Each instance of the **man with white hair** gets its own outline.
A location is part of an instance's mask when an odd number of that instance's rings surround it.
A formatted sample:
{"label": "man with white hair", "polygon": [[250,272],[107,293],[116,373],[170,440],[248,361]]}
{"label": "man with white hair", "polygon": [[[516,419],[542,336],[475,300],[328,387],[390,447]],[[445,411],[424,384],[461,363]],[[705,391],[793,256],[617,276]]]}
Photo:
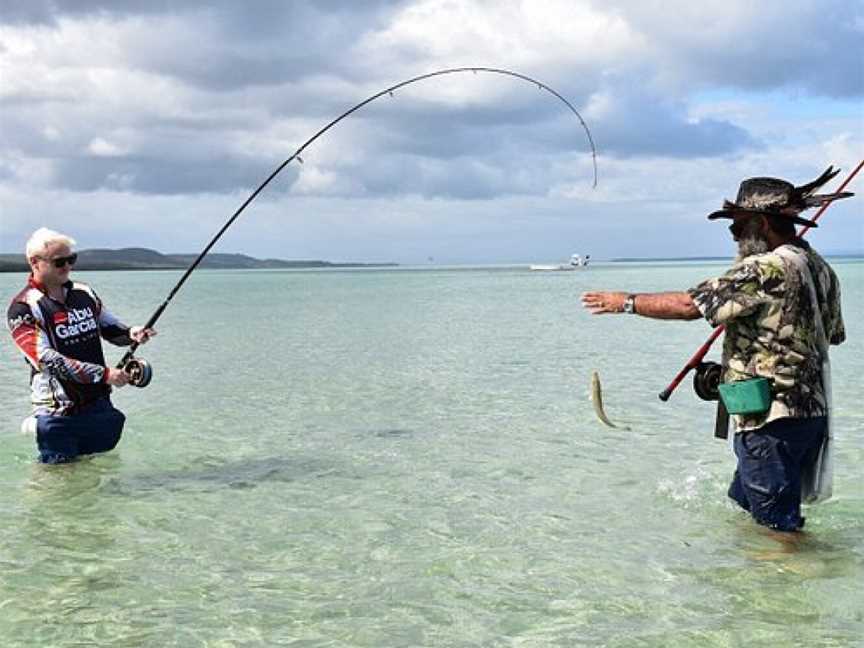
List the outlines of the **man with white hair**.
{"label": "man with white hair", "polygon": [[126,326],[110,313],[88,285],[70,280],[69,275],[78,255],[72,251],[75,241],[69,237],[46,228],[39,228],[26,243],[26,255],[31,271],[26,287],[13,298],[8,310],[8,325],[16,345],[24,355],[31,368],[31,397],[37,422],[36,437],[40,462],[50,464],[71,462],[81,455],[110,451],[118,444],[126,417],[109,401],[112,386],[121,387],[129,383],[130,377],[124,370],[107,367],[103,353],[100,337],[116,345],[127,346],[133,342],[144,343],[156,333],[152,329]]}

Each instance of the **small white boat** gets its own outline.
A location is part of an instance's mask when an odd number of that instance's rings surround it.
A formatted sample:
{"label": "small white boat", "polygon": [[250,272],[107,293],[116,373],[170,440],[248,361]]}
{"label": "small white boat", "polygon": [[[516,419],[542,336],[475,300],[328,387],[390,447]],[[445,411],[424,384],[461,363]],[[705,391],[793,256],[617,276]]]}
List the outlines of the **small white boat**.
{"label": "small white boat", "polygon": [[573,254],[567,264],[532,265],[528,266],[531,271],[571,271],[587,267],[590,261],[590,255],[585,255],[584,259],[580,254]]}

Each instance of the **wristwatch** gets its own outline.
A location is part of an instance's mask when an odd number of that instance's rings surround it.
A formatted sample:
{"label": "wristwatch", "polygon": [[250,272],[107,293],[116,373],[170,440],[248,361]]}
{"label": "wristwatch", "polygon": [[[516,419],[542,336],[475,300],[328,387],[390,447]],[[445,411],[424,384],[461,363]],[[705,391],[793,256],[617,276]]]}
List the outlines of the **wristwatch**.
{"label": "wristwatch", "polygon": [[623,303],[622,312],[630,314],[636,314],[635,306],[635,302],[636,294],[628,294]]}

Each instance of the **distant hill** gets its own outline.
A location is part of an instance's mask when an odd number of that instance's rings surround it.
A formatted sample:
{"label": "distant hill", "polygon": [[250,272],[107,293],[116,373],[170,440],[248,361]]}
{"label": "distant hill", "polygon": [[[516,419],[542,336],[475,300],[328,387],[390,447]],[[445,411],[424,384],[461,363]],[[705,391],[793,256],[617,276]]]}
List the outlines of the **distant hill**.
{"label": "distant hill", "polygon": [[[185,269],[197,258],[198,254],[176,254],[166,255],[147,248],[124,248],[122,249],[91,249],[78,251],[78,261],[75,266],[75,270],[132,270]],[[398,265],[394,263],[335,263],[319,260],[298,260],[290,261],[275,259],[259,259],[242,254],[210,253],[202,261],[198,268],[223,269],[275,269],[361,267],[389,267]],[[29,268],[22,254],[0,254],[0,272],[27,272]]]}

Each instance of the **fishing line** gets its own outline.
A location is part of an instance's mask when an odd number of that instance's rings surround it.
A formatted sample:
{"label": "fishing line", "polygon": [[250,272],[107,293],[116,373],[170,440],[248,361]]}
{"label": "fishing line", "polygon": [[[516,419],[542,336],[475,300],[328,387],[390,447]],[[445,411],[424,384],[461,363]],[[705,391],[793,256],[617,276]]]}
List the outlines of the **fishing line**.
{"label": "fishing line", "polygon": [[[189,267],[148,321],[144,328],[152,328],[158,320],[173,298],[210,250],[246,208],[281,171],[295,159],[302,164],[301,153],[322,135],[345,118],[382,96],[392,96],[395,91],[411,84],[435,77],[452,74],[470,72],[475,74],[479,72],[496,74],[516,78],[535,85],[538,89],[546,91],[562,102],[578,119],[585,132],[591,151],[593,170],[593,187],[597,186],[598,177],[595,145],[591,134],[583,118],[573,105],[553,88],[529,76],[506,69],[486,67],[462,67],[443,69],[411,78],[389,87],[371,96],[350,108],[334,119],[308,139],[288,158],[279,165],[252,193],[240,206],[216,234]],[[126,369],[132,376],[131,384],[141,387],[147,386],[152,378],[152,367],[144,360],[133,356],[140,343],[134,342],[118,363],[117,368]]]}

